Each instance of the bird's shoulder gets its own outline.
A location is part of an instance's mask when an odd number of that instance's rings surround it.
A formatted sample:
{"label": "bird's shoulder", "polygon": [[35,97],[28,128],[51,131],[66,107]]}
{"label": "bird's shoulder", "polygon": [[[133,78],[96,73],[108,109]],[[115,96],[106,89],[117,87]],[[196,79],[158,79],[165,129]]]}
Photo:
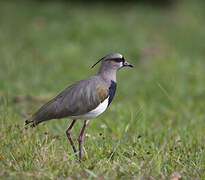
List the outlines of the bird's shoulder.
{"label": "bird's shoulder", "polygon": [[99,85],[96,89],[96,91],[99,97],[101,102],[103,102],[107,97],[108,99],[109,91],[108,93],[108,88],[103,84],[101,85]]}
{"label": "bird's shoulder", "polygon": [[73,84],[67,88],[56,97],[54,101],[58,105],[59,109],[59,112],[64,110],[68,112],[67,115],[76,115],[86,113],[90,111],[95,108],[107,98],[108,98],[109,94],[109,88],[103,80],[97,76],[91,76],[91,77],[81,80]]}
{"label": "bird's shoulder", "polygon": [[63,91],[55,98],[59,99],[57,98],[63,98],[65,96],[73,95],[75,94],[79,96],[80,95],[93,94],[97,94],[100,98],[101,101],[108,96],[109,87],[107,85],[100,77],[96,76],[92,76],[87,78],[76,82],[68,87]]}

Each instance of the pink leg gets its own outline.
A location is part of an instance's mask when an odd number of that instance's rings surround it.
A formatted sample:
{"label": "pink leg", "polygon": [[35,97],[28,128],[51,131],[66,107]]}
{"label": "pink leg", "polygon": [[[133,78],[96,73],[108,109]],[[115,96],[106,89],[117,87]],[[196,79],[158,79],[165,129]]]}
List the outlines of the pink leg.
{"label": "pink leg", "polygon": [[77,155],[77,151],[75,146],[71,137],[71,133],[70,133],[72,128],[76,121],[77,120],[73,120],[71,124],[68,129],[67,128],[66,134],[68,138],[68,140],[69,140],[75,154]]}
{"label": "pink leg", "polygon": [[82,147],[82,140],[85,129],[89,121],[87,119],[86,121],[85,119],[84,124],[79,137],[78,139],[79,145],[79,161],[81,161],[81,157]]}

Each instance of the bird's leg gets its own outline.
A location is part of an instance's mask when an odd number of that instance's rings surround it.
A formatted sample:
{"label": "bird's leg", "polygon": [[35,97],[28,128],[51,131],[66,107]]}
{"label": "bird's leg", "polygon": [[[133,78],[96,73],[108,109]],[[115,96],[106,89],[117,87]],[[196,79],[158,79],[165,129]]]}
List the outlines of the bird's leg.
{"label": "bird's leg", "polygon": [[81,131],[78,139],[79,145],[79,161],[81,161],[81,157],[82,147],[82,140],[85,129],[89,121],[90,120],[85,120],[84,123],[83,127]]}
{"label": "bird's leg", "polygon": [[68,129],[67,128],[66,134],[68,138],[68,140],[69,140],[75,154],[77,157],[77,151],[75,146],[71,137],[71,133],[70,133],[72,128],[76,121],[77,120],[73,120],[71,124]]}

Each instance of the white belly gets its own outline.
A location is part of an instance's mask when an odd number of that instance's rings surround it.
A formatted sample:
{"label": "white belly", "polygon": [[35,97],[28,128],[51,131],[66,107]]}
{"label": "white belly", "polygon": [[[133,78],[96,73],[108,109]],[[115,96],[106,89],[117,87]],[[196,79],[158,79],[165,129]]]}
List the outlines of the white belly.
{"label": "white belly", "polygon": [[73,118],[80,119],[88,120],[94,118],[98,116],[105,111],[108,105],[108,98],[106,99],[101,103],[94,109],[93,110],[88,112],[88,113],[76,116],[72,116]]}

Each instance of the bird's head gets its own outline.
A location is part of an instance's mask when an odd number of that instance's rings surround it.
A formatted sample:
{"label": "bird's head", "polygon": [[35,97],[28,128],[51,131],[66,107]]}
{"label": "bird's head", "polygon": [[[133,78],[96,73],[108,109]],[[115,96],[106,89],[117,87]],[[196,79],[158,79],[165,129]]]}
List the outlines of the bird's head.
{"label": "bird's head", "polygon": [[95,63],[92,67],[92,68],[97,64],[100,62],[101,62],[101,67],[100,69],[106,70],[110,69],[112,70],[116,70],[116,71],[123,67],[133,67],[133,65],[126,61],[124,57],[125,56],[120,55],[122,54],[117,53],[113,53],[111,54],[110,54],[104,57]]}

